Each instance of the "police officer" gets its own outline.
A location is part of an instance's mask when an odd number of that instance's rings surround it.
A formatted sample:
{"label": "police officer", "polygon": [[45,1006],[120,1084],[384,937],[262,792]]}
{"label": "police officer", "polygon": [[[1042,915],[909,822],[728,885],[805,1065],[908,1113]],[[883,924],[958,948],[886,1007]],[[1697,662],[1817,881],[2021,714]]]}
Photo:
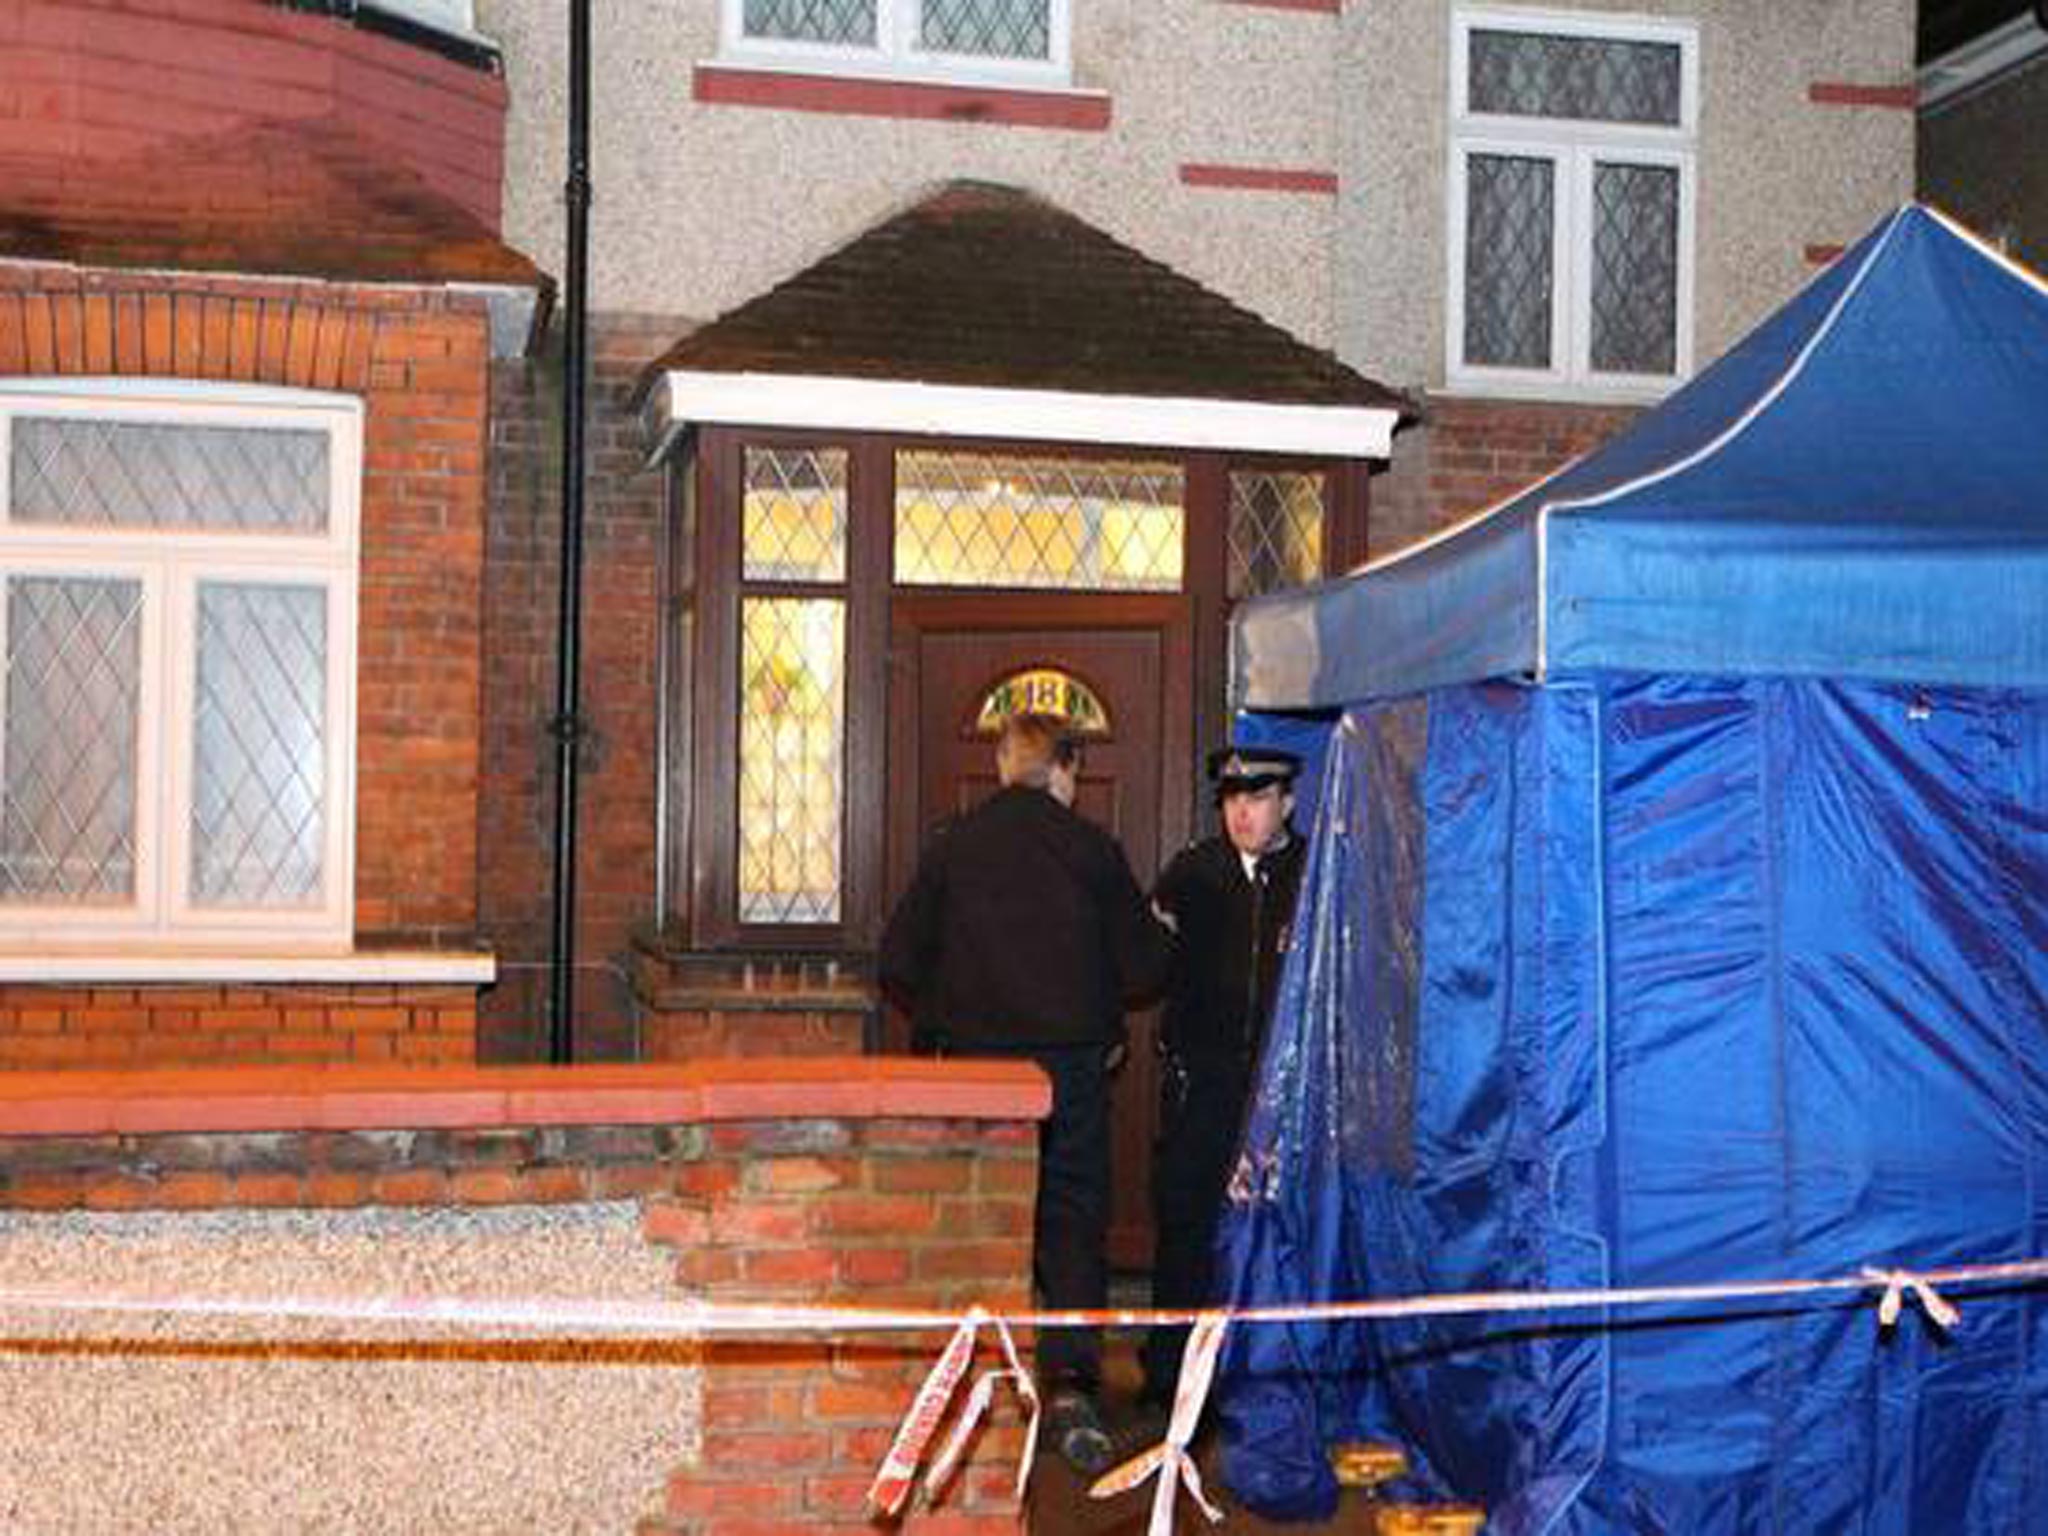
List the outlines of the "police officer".
{"label": "police officer", "polygon": [[[1195,1308],[1213,1301],[1212,1251],[1221,1203],[1239,1144],[1254,1069],[1272,1006],[1301,878],[1306,847],[1290,827],[1299,757],[1274,748],[1225,746],[1207,759],[1223,832],[1186,848],[1167,865],[1154,890],[1154,910],[1177,936],[1161,1027],[1161,1104],[1153,1167],[1155,1230],[1154,1305],[1164,1308]],[[1187,1329],[1154,1328],[1143,1345],[1144,1400],[1153,1407],[1170,1405]]]}

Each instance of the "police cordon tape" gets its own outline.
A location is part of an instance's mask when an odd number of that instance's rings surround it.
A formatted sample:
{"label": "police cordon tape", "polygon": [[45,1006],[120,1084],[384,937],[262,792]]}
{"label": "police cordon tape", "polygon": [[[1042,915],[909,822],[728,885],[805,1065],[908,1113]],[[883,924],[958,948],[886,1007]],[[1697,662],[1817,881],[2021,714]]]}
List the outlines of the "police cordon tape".
{"label": "police cordon tape", "polygon": [[1879,1326],[1896,1327],[1908,1295],[1942,1332],[1957,1327],[1961,1315],[1942,1293],[1959,1288],[2048,1281],[2048,1258],[1992,1264],[1920,1268],[1866,1266],[1853,1275],[1649,1287],[1449,1293],[1365,1301],[1304,1302],[1217,1309],[986,1310],[907,1310],[704,1301],[650,1302],[339,1296],[254,1297],[0,1286],[0,1310],[305,1321],[401,1323],[551,1332],[655,1334],[686,1338],[950,1331],[950,1339],[917,1392],[870,1488],[869,1503],[879,1515],[901,1512],[986,1327],[996,1335],[1004,1364],[981,1374],[923,1481],[930,1498],[943,1491],[1000,1384],[1012,1383],[1027,1413],[1027,1428],[1015,1485],[1021,1499],[1034,1461],[1041,1407],[1039,1394],[1014,1345],[1014,1328],[1192,1325],[1165,1440],[1097,1478],[1090,1495],[1101,1499],[1132,1490],[1157,1474],[1147,1536],[1170,1536],[1177,1491],[1183,1485],[1211,1523],[1224,1515],[1207,1497],[1189,1447],[1199,1423],[1226,1333],[1231,1326],[1569,1311],[1781,1298],[1876,1291]]}

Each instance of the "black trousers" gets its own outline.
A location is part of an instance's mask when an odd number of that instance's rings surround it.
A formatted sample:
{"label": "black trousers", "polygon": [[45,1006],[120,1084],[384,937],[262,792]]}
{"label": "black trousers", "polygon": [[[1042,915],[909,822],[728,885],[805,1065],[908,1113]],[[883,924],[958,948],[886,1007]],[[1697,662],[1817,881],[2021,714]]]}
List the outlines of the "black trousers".
{"label": "black trousers", "polygon": [[[1055,1310],[1091,1310],[1105,1308],[1108,1296],[1106,1247],[1111,1185],[1106,1045],[1094,1044],[1004,1050],[933,1040],[935,1054],[1029,1059],[1046,1072],[1052,1087],[1052,1110],[1040,1129],[1039,1181],[1034,1217],[1033,1285],[1043,1307]],[[1042,1389],[1049,1391],[1069,1386],[1094,1394],[1100,1387],[1102,1337],[1100,1327],[1041,1329],[1035,1356]]]}
{"label": "black trousers", "polygon": [[[1223,1199],[1239,1150],[1252,1070],[1249,1057],[1227,1056],[1168,1057],[1162,1061],[1160,1117],[1152,1170],[1155,1226],[1153,1304],[1163,1309],[1199,1308],[1217,1300],[1213,1253]],[[1147,1399],[1170,1403],[1189,1329],[1184,1326],[1159,1326],[1149,1331],[1141,1352]]]}
{"label": "black trousers", "polygon": [[[1106,1047],[1091,1044],[1034,1050],[1028,1054],[1047,1074],[1053,1086],[1053,1112],[1041,1126],[1039,1184],[1035,1214],[1034,1284],[1045,1306],[1051,1309],[1101,1309],[1107,1305],[1107,1233],[1111,1186]],[[1092,1393],[1100,1387],[1102,1330],[1092,1327],[1042,1330],[1036,1351],[1039,1374],[1047,1391],[1070,1385]]]}

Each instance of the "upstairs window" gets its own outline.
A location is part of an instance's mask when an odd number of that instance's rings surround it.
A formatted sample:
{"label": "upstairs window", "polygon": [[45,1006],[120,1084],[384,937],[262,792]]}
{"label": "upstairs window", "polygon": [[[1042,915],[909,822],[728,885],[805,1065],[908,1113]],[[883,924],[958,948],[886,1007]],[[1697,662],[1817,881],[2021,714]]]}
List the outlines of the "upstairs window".
{"label": "upstairs window", "polygon": [[1069,0],[724,0],[724,53],[728,61],[799,70],[987,83],[1064,85],[1068,78]]}
{"label": "upstairs window", "polygon": [[0,841],[0,942],[49,944],[105,937],[346,947],[352,930],[354,647],[360,407],[342,397],[206,386],[141,394],[112,382],[103,391],[0,387]]}
{"label": "upstairs window", "polygon": [[1693,254],[1694,155],[1697,126],[1697,39],[1692,26],[1552,13],[1466,10],[1454,16],[1447,340],[1450,385],[1505,392],[1655,397],[1690,369]]}

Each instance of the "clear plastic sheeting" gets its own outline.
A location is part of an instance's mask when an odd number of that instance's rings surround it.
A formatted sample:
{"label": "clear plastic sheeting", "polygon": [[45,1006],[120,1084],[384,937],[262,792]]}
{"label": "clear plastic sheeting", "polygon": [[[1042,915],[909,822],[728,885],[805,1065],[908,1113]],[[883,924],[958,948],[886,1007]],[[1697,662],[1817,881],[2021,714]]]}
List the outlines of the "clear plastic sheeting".
{"label": "clear plastic sheeting", "polygon": [[[1296,930],[1221,1241],[1233,1304],[1722,1281],[2032,1259],[2048,1247],[2048,692],[1844,680],[1591,672],[1529,686],[1482,682],[1350,710],[1331,739]],[[1327,1447],[1361,1437],[1401,1443],[1423,1492],[1484,1503],[1501,1536],[1565,1533],[2048,1532],[2048,1292],[2022,1288],[1974,1301],[1946,1340],[1911,1315],[1883,1330],[1857,1300],[1815,1299],[1505,1323],[1476,1317],[1233,1329],[1219,1385],[1227,1479],[1245,1503],[1271,1516],[1320,1517],[1336,1502]]]}

